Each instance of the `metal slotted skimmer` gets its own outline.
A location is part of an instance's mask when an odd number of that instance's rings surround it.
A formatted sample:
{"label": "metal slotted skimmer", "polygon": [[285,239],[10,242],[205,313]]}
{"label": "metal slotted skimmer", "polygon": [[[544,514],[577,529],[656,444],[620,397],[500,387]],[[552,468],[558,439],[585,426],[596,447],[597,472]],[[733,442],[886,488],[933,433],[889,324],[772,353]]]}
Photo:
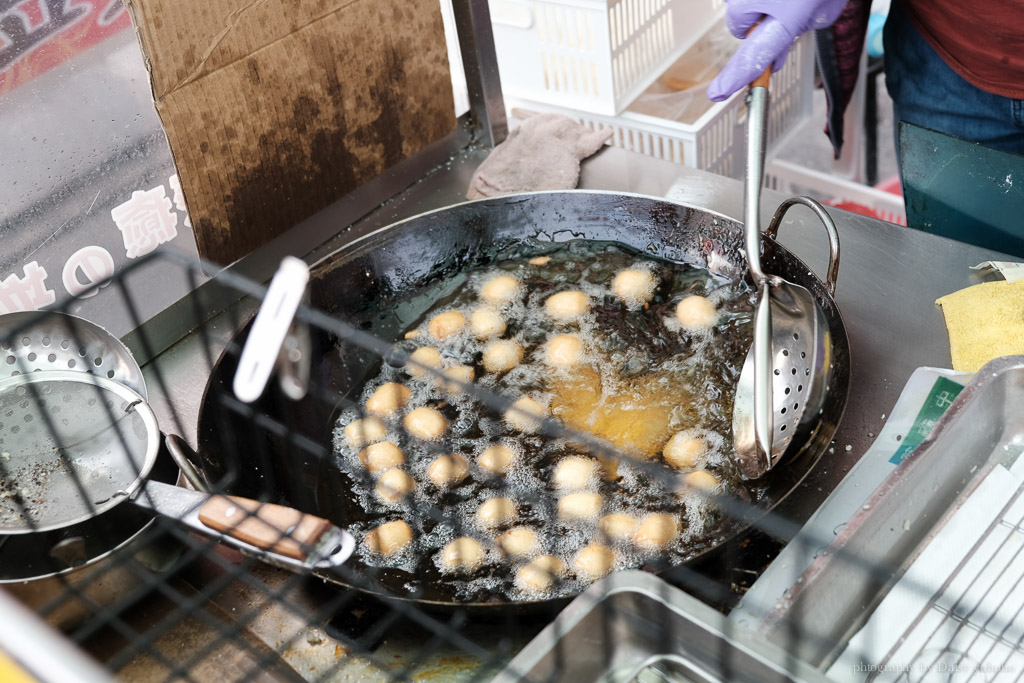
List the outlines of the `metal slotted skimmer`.
{"label": "metal slotted skimmer", "polygon": [[[753,346],[746,357],[737,387],[733,425],[738,467],[747,479],[758,478],[777,464],[794,438],[817,424],[833,374],[832,338],[824,311],[809,290],[777,277],[768,275],[771,328],[771,392],[772,424],[770,461],[758,447],[753,416],[755,365]],[[820,204],[806,197],[794,197],[782,202],[766,233],[774,239],[782,219],[790,207],[800,203],[814,210],[825,226],[830,239],[830,260],[825,284],[830,295],[834,295],[839,263],[838,236],[833,222]]]}
{"label": "metal slotted skimmer", "polygon": [[[736,465],[745,479],[758,479],[779,463],[795,436],[817,424],[831,376],[831,339],[824,311],[811,293],[805,288],[763,271],[761,265],[762,236],[759,223],[761,186],[763,182],[770,70],[766,70],[751,86],[748,97],[747,150],[744,206],[745,242],[749,271],[760,294],[754,317],[754,338],[740,375],[734,404],[733,429]],[[825,226],[830,242],[830,255],[827,284],[830,295],[834,295],[839,263],[838,233],[831,218],[819,203],[807,197],[794,197],[783,202],[774,215],[767,234],[774,239],[782,219],[791,206],[801,204],[812,209]]]}

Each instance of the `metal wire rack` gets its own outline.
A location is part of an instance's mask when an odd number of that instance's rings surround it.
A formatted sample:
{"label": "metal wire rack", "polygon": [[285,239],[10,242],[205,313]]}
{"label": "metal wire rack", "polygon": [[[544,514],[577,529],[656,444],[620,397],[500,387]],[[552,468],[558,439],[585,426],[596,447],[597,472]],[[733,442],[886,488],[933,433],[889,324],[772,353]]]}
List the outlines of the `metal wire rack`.
{"label": "metal wire rack", "polygon": [[[1024,633],[1020,632],[1022,511],[1017,488],[946,578],[919,566],[968,499],[998,467],[1003,446],[1020,444],[1024,431],[1007,410],[999,432],[980,443],[956,431],[983,411],[987,385],[976,379],[934,432],[975,444],[926,496],[872,498],[839,535],[817,536],[737,495],[685,484],[685,473],[656,458],[640,458],[522,405],[492,385],[454,377],[411,354],[419,345],[371,329],[308,304],[298,307],[294,322],[314,337],[306,355],[337,354],[336,375],[312,374],[303,401],[294,402],[272,381],[259,401],[244,404],[223,381],[242,353],[237,331],[268,290],[228,271],[213,277],[225,310],[194,296],[195,338],[212,381],[205,391],[197,454],[172,435],[188,433],[185,412],[170,399],[180,378],[157,359],[144,372],[159,426],[146,431],[132,416],[147,403],[145,389],[113,401],[107,381],[121,383],[121,372],[91,325],[60,310],[20,319],[0,343],[9,373],[1,426],[5,533],[0,539],[3,586],[111,675],[127,680],[348,680],[355,678],[438,680],[753,680],[922,680],[940,670],[978,677],[965,680],[1019,679]],[[699,505],[713,520],[699,563],[665,551],[656,539],[631,562],[620,561],[636,540],[615,541],[588,520],[580,533],[565,521],[552,460],[526,483],[484,472],[472,457],[451,459],[459,439],[419,433],[427,427],[366,411],[365,383],[380,375],[433,386],[425,394],[454,431],[446,402],[458,400],[498,426],[505,418],[542,450],[544,443],[570,444],[581,460],[594,465],[583,488],[592,493],[610,485],[597,474],[618,464],[666,511]],[[568,537],[570,550],[554,551],[561,537],[541,541],[565,566],[537,565],[531,574],[512,574],[542,551],[517,547],[507,532],[523,523],[474,517],[479,498],[431,504],[404,489],[404,477],[384,490],[366,447],[387,437],[410,454],[390,464],[414,473],[416,488],[430,487],[412,461],[450,457],[438,477],[472,481],[491,498],[512,498],[530,529]],[[269,544],[294,554],[270,564],[170,519],[118,499],[159,497],[136,478],[262,501],[250,510],[235,501],[224,534],[257,524],[256,538],[273,531]],[[749,623],[728,616],[787,542],[815,557],[771,607]],[[28,489],[14,443],[34,420],[36,437],[53,439],[50,458],[32,460],[41,492],[53,470],[69,473],[70,485],[50,501]],[[177,263],[193,291],[208,275],[201,264],[159,251],[117,275],[105,295],[130,314],[138,309],[130,283],[154,260]],[[106,456],[126,460],[127,474],[102,496],[90,491],[99,475],[81,464],[97,434],[105,434]],[[41,662],[17,647],[31,620],[21,614],[1,630],[0,647],[41,680],[55,680],[55,662]],[[937,435],[915,452],[887,492],[913,489],[949,447]],[[624,572],[607,573],[579,561],[580,548],[595,539],[614,551]],[[275,503],[330,521],[327,536],[305,535],[294,517],[277,522]],[[85,513],[52,525],[39,509],[66,503],[76,495]],[[70,332],[66,345],[27,333],[57,316]],[[872,620],[899,599],[908,621],[900,631]],[[139,356],[158,359],[175,351],[160,349],[142,326],[135,338]],[[324,438],[326,424],[350,425],[354,419],[371,419],[348,440]],[[345,546],[338,529],[355,535],[356,554],[336,566],[324,565]],[[352,507],[373,505],[373,491],[389,500],[382,514],[357,520]],[[375,530],[384,519],[405,524],[413,540]],[[67,372],[98,376],[66,394]],[[913,515],[888,539],[878,534],[904,515]],[[1015,378],[1021,366],[1007,363],[991,376]],[[149,466],[133,455],[141,448],[155,452]],[[190,514],[206,500],[190,500],[179,509]],[[611,511],[603,498],[587,518]],[[409,553],[429,546],[429,563]],[[372,435],[372,420],[381,419],[385,432]],[[68,423],[86,423],[70,440]],[[24,352],[38,342],[54,352]],[[484,576],[469,588],[459,578]],[[366,468],[352,468],[361,452]]]}

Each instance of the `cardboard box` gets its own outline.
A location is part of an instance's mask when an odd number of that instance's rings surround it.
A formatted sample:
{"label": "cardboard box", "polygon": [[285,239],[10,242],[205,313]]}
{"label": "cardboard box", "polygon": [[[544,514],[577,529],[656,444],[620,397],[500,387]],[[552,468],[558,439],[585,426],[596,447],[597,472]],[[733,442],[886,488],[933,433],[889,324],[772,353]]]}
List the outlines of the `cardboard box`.
{"label": "cardboard box", "polygon": [[227,265],[408,157],[455,130],[456,122],[440,7],[436,2],[404,2],[400,0],[126,0],[142,47],[157,110],[166,132],[194,227],[200,256]]}

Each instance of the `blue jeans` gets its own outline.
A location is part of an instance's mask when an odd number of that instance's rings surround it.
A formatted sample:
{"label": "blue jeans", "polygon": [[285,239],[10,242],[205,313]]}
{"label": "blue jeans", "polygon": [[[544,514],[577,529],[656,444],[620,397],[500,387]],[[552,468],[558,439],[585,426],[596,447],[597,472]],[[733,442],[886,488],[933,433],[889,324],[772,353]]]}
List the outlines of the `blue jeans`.
{"label": "blue jeans", "polygon": [[975,87],[950,68],[928,43],[900,9],[898,2],[893,1],[884,30],[884,61],[887,89],[893,101],[895,126],[901,120],[997,149],[1024,155],[1024,101],[992,94]]}

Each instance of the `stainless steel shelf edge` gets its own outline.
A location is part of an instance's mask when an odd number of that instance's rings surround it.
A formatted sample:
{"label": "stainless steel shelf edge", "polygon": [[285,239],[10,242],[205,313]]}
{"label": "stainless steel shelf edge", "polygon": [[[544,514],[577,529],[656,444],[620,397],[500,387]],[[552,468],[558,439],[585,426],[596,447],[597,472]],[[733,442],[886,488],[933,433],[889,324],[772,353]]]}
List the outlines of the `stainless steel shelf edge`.
{"label": "stainless steel shelf edge", "polygon": [[108,683],[114,680],[111,675],[58,632],[44,622],[35,614],[4,591],[0,589],[0,612],[5,616],[0,621],[0,642],[3,650],[9,657],[40,683]]}
{"label": "stainless steel shelf edge", "polygon": [[725,616],[651,574],[639,570],[614,574],[597,583],[576,599],[511,661],[504,671],[494,679],[494,683],[511,683],[519,681],[633,681],[648,667],[660,667],[661,673],[686,674],[685,680],[766,682],[771,681],[826,681],[822,675],[805,664],[787,656],[783,651],[727,620]]}
{"label": "stainless steel shelf edge", "polygon": [[469,123],[474,142],[493,148],[504,140],[508,132],[508,126],[499,73],[488,2],[484,0],[453,0],[457,30],[469,94],[471,119]]}
{"label": "stainless steel shelf edge", "polygon": [[1002,446],[1024,435],[1024,356],[1009,356],[989,362],[973,378],[939,420],[929,437],[877,488],[824,553],[816,559],[758,631],[802,660],[822,668],[830,665],[914,559],[993,468],[1000,464]]}

